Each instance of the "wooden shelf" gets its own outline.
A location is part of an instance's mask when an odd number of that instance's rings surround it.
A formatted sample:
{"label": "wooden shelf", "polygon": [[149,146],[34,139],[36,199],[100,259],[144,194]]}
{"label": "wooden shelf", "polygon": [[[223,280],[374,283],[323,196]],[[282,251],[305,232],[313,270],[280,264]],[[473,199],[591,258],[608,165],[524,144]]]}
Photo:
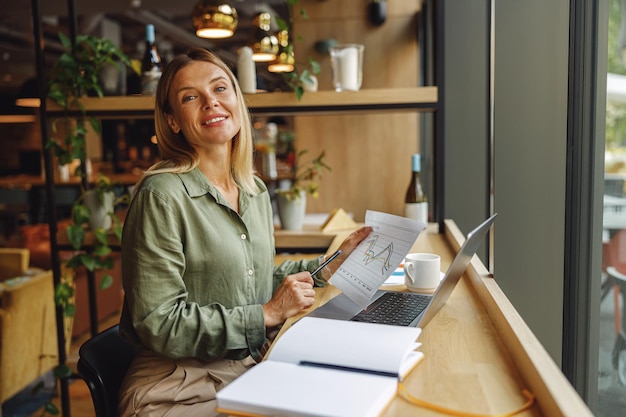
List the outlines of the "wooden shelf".
{"label": "wooden shelf", "polygon": [[[437,110],[437,87],[367,89],[356,92],[339,92],[330,91],[306,92],[299,101],[293,92],[281,92],[250,94],[245,95],[250,111],[255,114],[287,115],[302,114],[329,114],[392,110],[397,111],[401,110],[412,111],[418,110],[428,112]],[[120,116],[142,118],[153,118],[154,106],[154,96],[109,96],[104,98],[88,97],[81,100],[88,112],[99,117],[107,117],[112,118]],[[47,106],[49,115],[55,117],[61,114],[61,108],[48,100]]]}
{"label": "wooden shelf", "polygon": [[320,91],[313,93],[306,92],[299,101],[292,92],[272,93],[264,93],[245,96],[251,111],[256,114],[335,114],[345,112],[362,112],[376,110],[410,110],[435,111],[437,107],[437,87],[418,87],[401,89],[392,88],[388,89],[372,89],[355,92],[348,91],[344,92]]}

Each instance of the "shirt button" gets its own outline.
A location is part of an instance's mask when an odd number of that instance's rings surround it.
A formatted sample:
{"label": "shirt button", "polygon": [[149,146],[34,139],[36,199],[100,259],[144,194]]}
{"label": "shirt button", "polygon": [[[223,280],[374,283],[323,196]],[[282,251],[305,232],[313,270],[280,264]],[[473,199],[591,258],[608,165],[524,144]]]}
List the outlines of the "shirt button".
{"label": "shirt button", "polygon": [[242,234],[241,237],[242,240],[246,240],[246,235],[244,234]]}
{"label": "shirt button", "polygon": [[248,272],[249,275],[252,276],[254,272],[253,271],[251,268]]}

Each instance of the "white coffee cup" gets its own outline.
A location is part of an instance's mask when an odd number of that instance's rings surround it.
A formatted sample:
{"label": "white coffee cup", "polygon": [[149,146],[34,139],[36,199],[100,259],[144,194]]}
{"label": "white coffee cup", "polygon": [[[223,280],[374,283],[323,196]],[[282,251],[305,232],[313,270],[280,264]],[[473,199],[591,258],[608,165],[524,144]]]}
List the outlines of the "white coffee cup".
{"label": "white coffee cup", "polygon": [[409,291],[420,292],[432,292],[439,285],[441,277],[440,268],[440,256],[432,253],[409,253],[406,257],[404,263],[405,283]]}

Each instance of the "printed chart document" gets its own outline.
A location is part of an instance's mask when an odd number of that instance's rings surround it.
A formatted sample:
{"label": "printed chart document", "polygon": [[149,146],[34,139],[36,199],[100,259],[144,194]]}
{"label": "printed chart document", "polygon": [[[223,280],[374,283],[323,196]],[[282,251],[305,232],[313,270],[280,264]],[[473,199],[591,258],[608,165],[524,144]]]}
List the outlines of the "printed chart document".
{"label": "printed chart document", "polygon": [[406,327],[305,317],[297,322],[274,343],[266,360],[255,366],[217,393],[218,412],[237,415],[295,416],[375,417],[381,414],[396,394],[398,382],[421,361],[424,353],[414,350],[420,346],[416,340],[422,329]]}
{"label": "printed chart document", "polygon": [[364,239],[335,272],[329,281],[338,288],[349,298],[363,308],[368,306],[373,295],[398,267],[404,260],[419,235],[427,225],[409,218],[367,210],[364,223],[373,229],[368,238]]}

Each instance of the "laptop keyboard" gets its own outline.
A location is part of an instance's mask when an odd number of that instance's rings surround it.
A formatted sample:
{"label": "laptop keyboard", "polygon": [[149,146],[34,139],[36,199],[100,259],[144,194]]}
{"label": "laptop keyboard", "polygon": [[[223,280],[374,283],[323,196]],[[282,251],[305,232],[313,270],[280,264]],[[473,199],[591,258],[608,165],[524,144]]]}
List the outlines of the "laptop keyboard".
{"label": "laptop keyboard", "polygon": [[357,321],[373,323],[407,326],[426,308],[432,297],[425,295],[420,295],[412,293],[394,292],[386,292],[366,309],[362,311],[352,318],[351,321]]}

